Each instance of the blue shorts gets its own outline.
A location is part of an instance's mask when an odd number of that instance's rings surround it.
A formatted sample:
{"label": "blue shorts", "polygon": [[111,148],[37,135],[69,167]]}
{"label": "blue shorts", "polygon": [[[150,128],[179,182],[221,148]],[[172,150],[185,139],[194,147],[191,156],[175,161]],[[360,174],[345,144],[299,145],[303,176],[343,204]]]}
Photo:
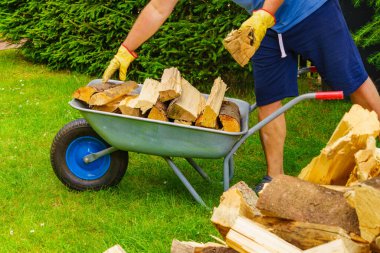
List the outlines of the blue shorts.
{"label": "blue shorts", "polygon": [[358,50],[354,43],[341,11],[338,0],[329,0],[315,12],[295,26],[282,34],[283,50],[286,54],[286,57],[281,58],[281,51],[278,34],[274,31],[269,29],[261,44],[259,49],[252,58],[255,83],[254,82],[257,105],[262,106],[281,100],[287,97],[298,96],[297,74],[298,66],[298,55],[311,61],[317,68],[319,73],[326,83],[334,90],[342,90],[347,97],[362,85],[368,77]]}

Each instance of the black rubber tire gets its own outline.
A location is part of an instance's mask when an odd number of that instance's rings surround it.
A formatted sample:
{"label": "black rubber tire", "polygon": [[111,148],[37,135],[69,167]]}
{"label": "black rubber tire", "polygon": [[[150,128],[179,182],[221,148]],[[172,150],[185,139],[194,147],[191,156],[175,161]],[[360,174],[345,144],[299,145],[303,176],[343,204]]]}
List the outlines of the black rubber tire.
{"label": "black rubber tire", "polygon": [[127,169],[129,157],[127,151],[116,151],[110,154],[110,166],[103,176],[94,180],[85,180],[78,177],[71,172],[66,162],[66,151],[69,145],[76,139],[80,137],[87,136],[94,137],[103,142],[107,146],[109,146],[92,128],[85,119],[78,119],[67,124],[58,132],[53,141],[50,153],[51,164],[56,175],[63,184],[72,189],[80,191],[89,190],[98,190],[117,185],[123,177]]}

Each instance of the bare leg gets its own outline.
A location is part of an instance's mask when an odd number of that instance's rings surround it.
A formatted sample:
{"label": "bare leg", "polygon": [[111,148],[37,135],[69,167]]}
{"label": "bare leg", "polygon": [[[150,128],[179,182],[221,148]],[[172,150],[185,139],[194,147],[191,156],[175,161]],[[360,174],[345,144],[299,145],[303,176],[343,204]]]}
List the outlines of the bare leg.
{"label": "bare leg", "polygon": [[361,105],[362,107],[367,109],[371,111],[375,111],[377,113],[379,120],[380,118],[380,99],[379,94],[373,82],[369,77],[355,92],[350,95],[351,99],[353,103]]}
{"label": "bare leg", "polygon": [[[269,176],[273,177],[280,174],[284,174],[283,167],[283,155],[286,133],[286,125],[284,113],[278,117],[269,123],[260,130],[260,136],[262,145],[264,150],[265,156],[267,163],[267,172]],[[271,114],[282,106],[281,100],[271,104],[259,107],[259,120],[262,120]]]}

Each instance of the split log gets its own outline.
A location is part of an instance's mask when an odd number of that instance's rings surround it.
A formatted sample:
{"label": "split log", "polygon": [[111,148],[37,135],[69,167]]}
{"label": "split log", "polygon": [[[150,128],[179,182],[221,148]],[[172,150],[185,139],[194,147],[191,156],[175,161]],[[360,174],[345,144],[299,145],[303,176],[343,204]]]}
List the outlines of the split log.
{"label": "split log", "polygon": [[380,134],[380,124],[377,115],[374,111],[370,112],[359,105],[354,104],[349,112],[344,115],[327,144],[327,146],[321,151],[320,155],[314,158],[301,172],[298,177],[304,180],[320,184],[325,184],[346,185],[346,184],[351,172],[355,166],[354,154],[359,150],[365,148],[367,139],[371,136],[376,137]]}
{"label": "split log", "polygon": [[169,118],[176,120],[181,120],[190,122],[194,122],[203,109],[205,105],[205,99],[199,91],[194,87],[186,80],[182,78],[181,84],[182,90],[181,95],[177,98],[172,101],[169,105],[167,113]]}
{"label": "split log", "polygon": [[153,106],[148,115],[148,118],[151,119],[163,121],[169,121],[167,115],[166,110],[167,112],[167,107],[163,102],[157,101],[157,103]]}
{"label": "split log", "polygon": [[73,96],[73,98],[77,99],[86,103],[89,104],[89,102],[91,98],[91,96],[98,92],[97,89],[91,86],[83,86],[85,87],[81,87],[74,92],[72,96]]}
{"label": "split log", "polygon": [[181,94],[182,89],[181,84],[182,79],[180,73],[177,68],[171,67],[173,68],[165,69],[161,78],[161,82],[159,92],[159,99],[161,102],[165,102],[176,98],[180,96]]}
{"label": "split log", "polygon": [[367,139],[366,148],[355,153],[355,159],[356,165],[349,178],[346,185],[349,186],[355,183],[367,180],[376,177],[380,175],[380,149],[376,148],[376,139],[371,136]]}
{"label": "split log", "polygon": [[222,236],[225,238],[226,235],[239,216],[246,217],[251,219],[260,214],[260,213],[255,206],[257,201],[257,197],[255,193],[243,182],[239,182],[238,184],[232,187],[221,196],[220,205],[216,208],[214,208],[211,220]]}
{"label": "split log", "polygon": [[300,253],[303,251],[272,233],[268,231],[260,225],[255,222],[248,219],[244,217],[238,217],[235,222],[231,229],[228,233],[226,237],[226,241],[227,245],[236,250],[240,252],[245,252],[280,253]]}
{"label": "split log", "polygon": [[104,253],[126,253],[126,252],[120,245],[116,245],[103,252]]}
{"label": "split log", "polygon": [[234,103],[230,101],[223,101],[221,107],[219,115],[219,119],[221,123],[222,127],[222,130],[229,132],[240,132],[241,128],[240,123],[241,118],[240,115],[239,107]]}
{"label": "split log", "polygon": [[365,181],[353,187],[353,190],[345,193],[345,196],[349,202],[355,209],[358,216],[359,222],[360,233],[361,237],[371,243],[380,235],[380,214],[379,210],[380,204],[380,176],[372,179]]}
{"label": "split log", "polygon": [[122,114],[131,116],[140,117],[142,116],[141,111],[139,108],[136,108],[134,107],[137,101],[137,99],[138,95],[130,95],[132,96],[128,96],[119,103],[119,108]]}
{"label": "split log", "polygon": [[269,231],[275,234],[290,243],[303,250],[312,248],[337,239],[354,240],[358,248],[363,248],[362,252],[368,251],[368,245],[360,237],[353,234],[349,235],[345,230],[339,227],[288,220],[275,217],[262,216],[260,212],[256,207],[257,197],[255,193],[243,182],[239,182],[233,186],[221,196],[220,203],[218,207],[214,209],[211,220],[220,233],[224,238],[238,217],[246,217],[264,226]]}
{"label": "split log", "polygon": [[133,105],[134,107],[132,108],[138,108],[141,110],[142,114],[144,114],[155,105],[158,99],[159,95],[159,87],[160,83],[157,81],[153,79],[146,79],[143,85],[140,93],[138,97],[134,102],[134,103],[130,102],[129,106]]}
{"label": "split log", "polygon": [[193,123],[188,121],[182,120],[174,120],[174,123],[184,125],[191,126],[192,124]]}
{"label": "split log", "polygon": [[131,92],[138,87],[137,83],[132,81],[131,81],[124,83],[115,87],[113,87],[102,92],[97,93],[91,96],[90,100],[89,101],[89,105],[94,106],[101,106],[109,103],[119,98],[129,94]]}
{"label": "split log", "polygon": [[279,175],[273,179],[261,193],[256,207],[265,215],[293,220],[341,227],[347,231],[360,235],[359,227],[358,218],[356,214],[355,209],[350,206],[345,199],[342,192],[338,192],[327,188],[286,175]]}
{"label": "split log", "polygon": [[371,249],[373,253],[380,253],[380,236],[379,236],[372,242],[371,247]]}
{"label": "split log", "polygon": [[116,113],[120,113],[119,106],[121,101],[125,99],[125,96],[116,100],[104,105],[100,106],[92,106],[91,109],[105,112]]}
{"label": "split log", "polygon": [[359,247],[358,249],[357,245],[352,243],[351,241],[342,239],[338,239],[319,246],[303,251],[305,253],[369,253],[371,252],[369,248],[365,249]]}
{"label": "split log", "polygon": [[196,122],[196,126],[198,126],[210,128],[214,128],[214,129],[218,128],[217,121],[217,117],[218,117],[227,86],[219,76],[214,82],[211,92],[206,102],[206,105],[203,111],[199,117]]}
{"label": "split log", "polygon": [[334,240],[341,239],[345,241],[350,241],[350,244],[355,245],[359,252],[368,252],[369,246],[367,242],[359,236],[352,233],[348,234],[345,230],[339,227],[305,222],[292,221],[275,217],[261,216],[257,216],[252,220],[264,226],[269,231],[275,234],[286,241],[303,250],[308,249],[322,245]]}
{"label": "split log", "polygon": [[[106,83],[101,82],[101,83],[92,84],[91,87],[95,88],[98,92],[102,92],[111,88],[117,87],[118,86],[124,83],[118,83],[104,82]],[[126,81],[125,83],[129,84],[127,83],[131,82],[135,82],[133,81]]]}
{"label": "split log", "polygon": [[176,240],[172,240],[171,253],[237,253],[235,250],[224,245],[217,243],[210,242],[203,244],[204,243],[190,242],[185,242]]}

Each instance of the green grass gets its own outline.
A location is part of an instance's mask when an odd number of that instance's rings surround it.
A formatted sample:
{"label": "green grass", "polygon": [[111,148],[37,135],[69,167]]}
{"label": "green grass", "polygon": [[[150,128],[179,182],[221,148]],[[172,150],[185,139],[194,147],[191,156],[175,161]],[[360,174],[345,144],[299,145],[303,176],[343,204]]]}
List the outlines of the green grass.
{"label": "green grass", "polygon": [[[27,62],[14,50],[0,51],[0,248],[0,252],[101,252],[118,243],[128,252],[170,252],[171,240],[175,239],[203,242],[212,241],[211,235],[219,235],[210,221],[211,213],[196,203],[162,158],[142,154],[130,153],[130,160],[127,173],[119,185],[111,189],[94,192],[75,192],[67,189],[56,177],[51,167],[49,154],[51,143],[55,135],[63,125],[79,117],[79,113],[70,107],[68,103],[74,90],[88,83],[93,77],[67,72],[51,72],[45,66],[33,65]],[[351,104],[346,101],[306,101],[287,112],[288,128],[288,137],[285,150],[285,170],[287,174],[296,175],[322,149],[344,113],[350,108]],[[250,185],[256,184],[265,173],[265,163],[258,136],[254,135],[239,149],[235,157],[235,176],[231,184],[243,180]],[[197,160],[214,181],[210,184],[205,183],[180,157],[175,160],[209,206],[216,206],[222,193],[222,160]],[[303,93],[315,87],[303,81],[300,89]],[[238,98],[254,103],[253,95],[240,96]],[[251,116],[251,127],[255,122],[255,112]],[[228,96],[234,96],[233,91],[229,91]]]}

